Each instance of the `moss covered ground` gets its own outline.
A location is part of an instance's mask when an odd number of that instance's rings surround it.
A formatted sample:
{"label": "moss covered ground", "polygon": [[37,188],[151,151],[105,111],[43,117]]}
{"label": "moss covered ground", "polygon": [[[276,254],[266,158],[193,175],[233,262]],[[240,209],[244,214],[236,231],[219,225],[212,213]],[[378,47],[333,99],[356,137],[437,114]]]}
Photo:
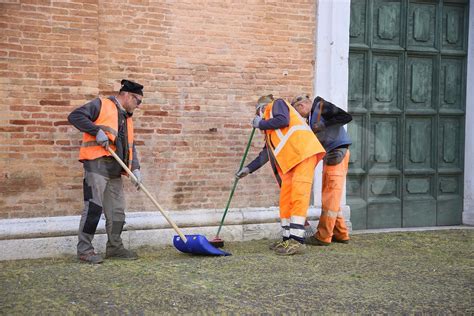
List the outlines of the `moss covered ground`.
{"label": "moss covered ground", "polygon": [[107,260],[101,265],[82,264],[72,257],[56,259],[26,260],[0,262],[0,315],[62,314],[112,315],[121,314],[139,315],[158,314],[347,314],[474,314],[474,229],[368,234],[354,235],[349,245],[335,244],[328,247],[309,247],[304,255],[288,257],[275,256],[268,248],[269,240],[232,243],[226,243],[225,249],[234,255],[227,257],[204,257],[181,254],[172,247],[137,249],[141,259],[134,261]]}

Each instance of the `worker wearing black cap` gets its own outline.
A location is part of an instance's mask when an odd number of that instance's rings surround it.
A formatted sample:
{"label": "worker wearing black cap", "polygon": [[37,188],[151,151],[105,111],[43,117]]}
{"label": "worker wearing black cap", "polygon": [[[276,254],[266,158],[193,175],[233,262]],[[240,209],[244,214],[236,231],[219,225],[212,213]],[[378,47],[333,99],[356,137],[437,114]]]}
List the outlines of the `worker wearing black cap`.
{"label": "worker wearing black cap", "polygon": [[107,150],[109,146],[132,171],[138,181],[137,188],[142,179],[134,138],[132,116],[134,111],[142,103],[143,93],[143,86],[135,82],[123,79],[121,83],[121,89],[117,95],[106,98],[97,98],[74,110],[68,117],[68,121],[83,133],[83,137],[79,157],[84,167],[84,179],[83,183],[84,201],[84,207],[80,222],[78,237],[77,254],[80,261],[97,264],[103,261],[102,257],[94,251],[92,243],[102,212],[104,212],[106,220],[106,230],[108,238],[105,258],[138,259],[136,252],[125,249],[121,237],[122,230],[125,222],[125,201],[121,176],[124,172],[121,166],[110,154]]}

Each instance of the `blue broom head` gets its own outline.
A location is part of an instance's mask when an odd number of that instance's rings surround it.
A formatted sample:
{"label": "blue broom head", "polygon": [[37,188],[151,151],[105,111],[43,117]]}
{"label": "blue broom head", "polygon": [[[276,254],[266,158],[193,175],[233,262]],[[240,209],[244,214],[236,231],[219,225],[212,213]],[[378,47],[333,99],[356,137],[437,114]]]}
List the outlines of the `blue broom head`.
{"label": "blue broom head", "polygon": [[187,242],[185,243],[179,235],[175,235],[173,241],[174,246],[180,251],[184,253],[196,254],[198,255],[221,256],[227,256],[231,255],[231,254],[215,247],[211,245],[205,236],[201,235],[185,235]]}

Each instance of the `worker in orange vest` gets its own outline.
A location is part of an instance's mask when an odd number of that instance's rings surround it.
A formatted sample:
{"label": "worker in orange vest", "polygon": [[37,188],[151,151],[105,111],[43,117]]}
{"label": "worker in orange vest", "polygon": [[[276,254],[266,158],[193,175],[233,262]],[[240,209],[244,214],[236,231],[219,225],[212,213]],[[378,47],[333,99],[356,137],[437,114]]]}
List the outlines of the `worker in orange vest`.
{"label": "worker in orange vest", "polygon": [[121,235],[125,221],[125,200],[121,175],[125,174],[123,169],[107,150],[109,146],[132,171],[138,181],[137,188],[142,179],[135,143],[132,116],[134,111],[142,103],[143,93],[143,86],[135,82],[123,79],[121,83],[121,88],[118,95],[105,98],[97,98],[71,112],[67,120],[83,133],[83,137],[79,155],[79,160],[83,163],[84,171],[83,189],[84,197],[84,207],[81,217],[79,228],[77,250],[78,259],[83,262],[97,264],[103,261],[102,257],[94,251],[92,243],[102,212],[105,214],[108,240],[106,246],[106,258],[113,258],[133,260],[139,258],[135,252],[125,249],[122,240]]}
{"label": "worker in orange vest", "polygon": [[304,241],[305,223],[310,200],[314,172],[315,168],[326,152],[305,121],[290,104],[282,99],[274,99],[272,95],[267,95],[259,98],[257,104],[257,114],[252,123],[253,127],[262,130],[265,136],[265,145],[257,158],[236,173],[237,177],[242,178],[262,167],[269,160],[280,188],[280,217],[283,234],[281,241],[275,243],[270,247],[279,255],[291,255],[303,253],[305,249]]}
{"label": "worker in orange vest", "polygon": [[303,94],[294,98],[291,103],[301,116],[307,119],[313,131],[327,152],[323,162],[322,187],[322,210],[316,234],[305,239],[306,244],[321,246],[328,246],[333,242],[349,244],[349,232],[342,215],[340,207],[349,161],[350,153],[348,148],[352,143],[348,135],[343,126],[352,120],[352,116],[343,110],[331,103],[317,96],[313,103],[308,94]]}

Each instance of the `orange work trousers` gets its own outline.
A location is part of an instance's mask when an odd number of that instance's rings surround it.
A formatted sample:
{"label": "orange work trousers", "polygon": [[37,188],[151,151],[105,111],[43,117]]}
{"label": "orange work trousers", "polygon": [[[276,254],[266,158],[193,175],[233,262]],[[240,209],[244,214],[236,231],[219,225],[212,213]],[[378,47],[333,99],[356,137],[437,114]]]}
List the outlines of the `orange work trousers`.
{"label": "orange work trousers", "polygon": [[350,154],[349,150],[347,150],[345,157],[338,165],[323,165],[322,186],[322,212],[317,229],[316,238],[323,242],[330,243],[333,237],[338,240],[349,240],[349,233],[340,209],[341,200],[346,177],[347,173]]}
{"label": "orange work trousers", "polygon": [[278,172],[281,179],[281,185],[279,205],[280,207],[280,219],[282,219],[282,223],[287,221],[290,222],[290,218],[303,218],[303,225],[306,218],[310,200],[312,184],[314,176],[314,169],[324,155],[324,153],[320,154],[314,155],[304,160],[285,174],[283,174],[278,166],[277,167]]}

